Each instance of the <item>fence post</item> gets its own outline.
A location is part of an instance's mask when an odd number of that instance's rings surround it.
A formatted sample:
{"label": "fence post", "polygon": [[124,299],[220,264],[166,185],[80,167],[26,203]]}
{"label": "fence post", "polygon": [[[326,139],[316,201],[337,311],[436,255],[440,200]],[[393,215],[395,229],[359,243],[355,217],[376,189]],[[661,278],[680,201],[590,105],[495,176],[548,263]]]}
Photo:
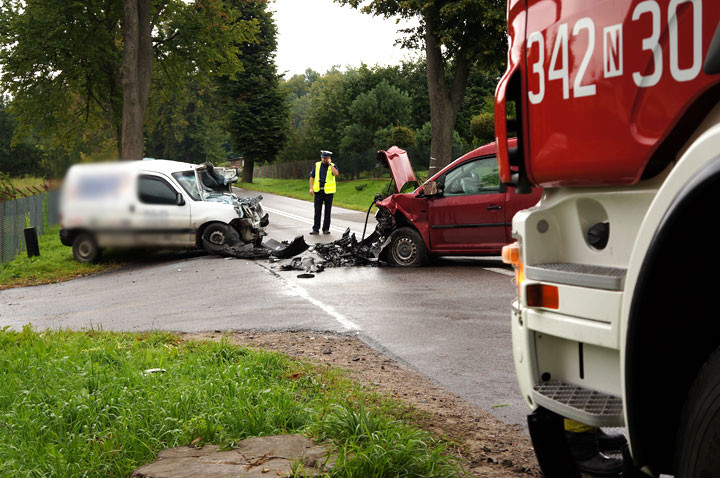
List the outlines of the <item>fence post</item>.
{"label": "fence post", "polygon": [[4,250],[5,228],[5,201],[0,201],[0,264],[5,263]]}

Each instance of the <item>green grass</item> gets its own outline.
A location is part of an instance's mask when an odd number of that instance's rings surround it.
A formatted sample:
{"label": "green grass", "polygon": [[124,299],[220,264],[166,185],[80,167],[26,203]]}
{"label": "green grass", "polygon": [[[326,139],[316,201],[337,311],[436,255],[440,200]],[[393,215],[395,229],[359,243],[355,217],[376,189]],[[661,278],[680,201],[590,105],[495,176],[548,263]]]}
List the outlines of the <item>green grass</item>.
{"label": "green grass", "polygon": [[79,263],[74,260],[71,247],[62,245],[59,238],[59,226],[46,229],[46,233],[38,237],[39,241],[40,256],[29,258],[25,252],[20,253],[13,261],[0,265],[0,290],[5,288],[12,287],[44,284],[62,281],[119,267],[126,264],[137,256],[137,252],[105,250],[97,264]]}
{"label": "green grass", "polygon": [[[365,212],[372,202],[376,192],[385,195],[388,188],[389,179],[363,179],[359,180],[338,182],[337,188],[332,205]],[[309,193],[309,183],[307,179],[283,179],[255,178],[252,183],[236,183],[237,187],[271,193],[303,200],[312,201],[312,197]]]}
{"label": "green grass", "polygon": [[[225,338],[220,342],[186,342],[169,333],[122,334],[97,331],[82,332],[56,331],[35,332],[28,326],[20,332],[0,330],[0,472],[0,476],[125,477],[135,468],[153,460],[160,450],[196,442],[230,446],[247,437],[287,433],[300,433],[333,443],[339,458],[330,476],[335,477],[452,477],[464,474],[456,459],[447,454],[445,446],[426,433],[413,428],[403,419],[413,412],[349,382],[340,372],[299,362],[282,355],[232,346]],[[144,374],[144,370],[163,368],[165,373]]]}
{"label": "green grass", "polygon": [[11,178],[10,181],[15,188],[20,189],[23,193],[30,194],[26,189],[28,187],[37,187],[38,189],[42,189],[42,186],[45,181],[43,178],[37,177],[24,177],[20,178]]}

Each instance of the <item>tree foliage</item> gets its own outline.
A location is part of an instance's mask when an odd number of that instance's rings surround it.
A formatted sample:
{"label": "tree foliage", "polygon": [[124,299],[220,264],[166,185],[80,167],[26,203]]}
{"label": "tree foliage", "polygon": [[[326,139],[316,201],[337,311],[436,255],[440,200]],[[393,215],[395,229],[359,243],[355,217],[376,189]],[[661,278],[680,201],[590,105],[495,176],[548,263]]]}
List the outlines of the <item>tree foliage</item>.
{"label": "tree foliage", "polygon": [[470,130],[474,138],[477,143],[486,143],[494,140],[494,115],[490,113],[482,113],[474,117],[473,116],[470,126]]}
{"label": "tree foliage", "polygon": [[[431,128],[424,60],[399,65],[349,68],[344,72],[333,69],[319,76],[297,75],[282,83],[291,111],[288,121],[288,141],[278,157],[281,162],[302,160],[315,161],[321,148],[337,152],[333,159],[341,166],[342,177],[356,177],[359,173],[376,167],[376,151],[395,145],[407,149],[411,160],[418,169],[427,169],[430,156]],[[493,106],[493,74],[474,65],[470,72],[466,97],[458,116],[457,130],[452,134],[452,158],[468,152],[473,139],[470,129],[470,118]]]}
{"label": "tree foliage", "polygon": [[230,136],[227,129],[226,109],[216,84],[205,75],[198,74],[180,88],[169,89],[156,97],[150,108],[147,128],[146,151],[149,156],[157,158],[166,158],[191,163],[198,163],[209,161],[215,164],[219,164],[236,155],[232,150],[230,143]]}
{"label": "tree foliage", "polygon": [[[252,41],[257,30],[257,20],[240,18],[237,2],[229,0],[200,0],[190,3],[180,0],[20,0],[5,0],[0,7],[0,61],[3,65],[2,84],[13,96],[13,107],[18,121],[17,136],[41,135],[48,140],[47,150],[60,150],[73,154],[80,152],[91,154],[110,149],[117,156],[122,131],[123,113],[127,100],[122,97],[127,85],[127,74],[122,72],[127,23],[124,7],[131,3],[148,4],[149,10],[143,21],[149,22],[142,30],[152,34],[150,55],[152,79],[146,73],[140,81],[148,81],[142,88],[150,88],[150,95],[160,87],[180,86],[189,77],[198,73],[232,75],[242,66],[237,46],[244,41]],[[96,137],[97,143],[88,143],[88,131]],[[141,128],[144,120],[144,111],[137,112]]]}
{"label": "tree foliage", "polygon": [[407,124],[410,111],[410,97],[384,80],[368,92],[359,94],[351,104],[349,109],[351,124],[346,127],[340,143],[340,153],[347,154],[354,151],[365,151],[369,149],[381,149],[390,146],[376,141],[378,139],[385,141],[390,138],[393,127]]}
{"label": "tree foliage", "polygon": [[334,0],[339,3],[360,9],[366,13],[388,17],[418,18],[421,22],[416,29],[407,31],[403,42],[406,47],[424,49],[426,57],[428,89],[432,130],[431,153],[441,167],[450,162],[452,153],[452,139],[458,112],[462,106],[471,65],[479,65],[496,69],[503,59],[505,31],[505,0],[372,0],[368,2],[361,0]]}
{"label": "tree foliage", "polygon": [[37,175],[40,168],[42,158],[41,153],[33,144],[27,141],[23,141],[13,142],[12,140],[17,123],[14,117],[7,108],[8,100],[5,96],[0,96],[0,172],[14,176],[33,175]]}
{"label": "tree foliage", "polygon": [[246,182],[252,182],[254,162],[273,161],[281,148],[286,136],[288,110],[285,95],[279,87],[279,77],[274,60],[277,43],[277,30],[266,0],[244,0],[241,5],[239,21],[256,21],[259,28],[257,41],[238,43],[238,53],[244,62],[244,69],[236,74],[234,78],[224,78],[221,82],[221,90],[227,99],[229,114],[229,130],[235,150],[242,154],[244,161],[242,180]]}

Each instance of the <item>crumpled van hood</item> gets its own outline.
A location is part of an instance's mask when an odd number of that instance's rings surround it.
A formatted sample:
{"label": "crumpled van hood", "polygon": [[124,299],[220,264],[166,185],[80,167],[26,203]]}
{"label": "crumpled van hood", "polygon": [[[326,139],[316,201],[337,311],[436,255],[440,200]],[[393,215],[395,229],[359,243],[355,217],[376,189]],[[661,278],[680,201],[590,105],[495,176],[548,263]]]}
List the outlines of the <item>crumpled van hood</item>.
{"label": "crumpled van hood", "polygon": [[378,151],[377,156],[377,160],[382,164],[390,169],[396,188],[396,192],[400,192],[405,184],[412,182],[418,182],[411,165],[406,151],[394,145],[386,151]]}
{"label": "crumpled van hood", "polygon": [[201,185],[205,191],[225,193],[231,193],[231,185],[238,181],[237,172],[233,169],[228,169],[220,167],[214,167],[211,162],[206,162],[196,168],[198,177]]}

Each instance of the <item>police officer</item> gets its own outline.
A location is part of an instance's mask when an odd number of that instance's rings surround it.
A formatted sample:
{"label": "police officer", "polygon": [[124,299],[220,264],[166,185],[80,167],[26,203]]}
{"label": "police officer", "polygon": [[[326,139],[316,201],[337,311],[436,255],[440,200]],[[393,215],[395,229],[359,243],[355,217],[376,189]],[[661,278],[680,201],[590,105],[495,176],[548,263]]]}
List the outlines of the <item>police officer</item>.
{"label": "police officer", "polygon": [[316,162],[314,168],[310,171],[309,178],[309,193],[314,196],[314,221],[313,228],[310,234],[315,235],[319,234],[321,216],[323,204],[325,205],[325,210],[323,222],[323,234],[330,234],[331,208],[334,194],[336,190],[336,183],[335,178],[339,173],[337,168],[332,161],[332,152],[323,150],[321,153],[321,161]]}

